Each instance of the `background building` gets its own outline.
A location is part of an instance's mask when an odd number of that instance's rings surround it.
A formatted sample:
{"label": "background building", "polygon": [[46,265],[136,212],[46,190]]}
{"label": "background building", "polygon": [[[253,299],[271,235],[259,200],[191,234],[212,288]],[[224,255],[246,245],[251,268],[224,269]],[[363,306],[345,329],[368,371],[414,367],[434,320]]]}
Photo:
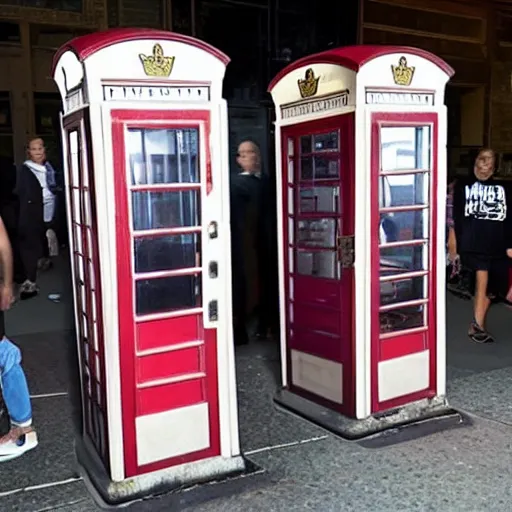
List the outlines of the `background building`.
{"label": "background building", "polygon": [[343,2],[292,0],[2,0],[0,14],[0,155],[9,157],[18,164],[24,159],[27,137],[38,134],[45,138],[53,161],[60,165],[60,145],[59,122],[60,99],[50,74],[52,56],[59,46],[76,35],[116,26],[170,29],[200,38],[216,46],[231,57],[225,84],[225,96],[229,102],[232,167],[238,141],[250,137],[261,145],[267,169],[272,170],[273,110],[266,88],[271,78],[287,63],[309,53],[323,50],[333,46],[359,43],[404,44],[427,49],[446,59],[457,71],[448,91],[450,170],[467,168],[471,149],[488,143],[500,153],[502,169],[512,171],[512,1],[458,0],[347,0]]}

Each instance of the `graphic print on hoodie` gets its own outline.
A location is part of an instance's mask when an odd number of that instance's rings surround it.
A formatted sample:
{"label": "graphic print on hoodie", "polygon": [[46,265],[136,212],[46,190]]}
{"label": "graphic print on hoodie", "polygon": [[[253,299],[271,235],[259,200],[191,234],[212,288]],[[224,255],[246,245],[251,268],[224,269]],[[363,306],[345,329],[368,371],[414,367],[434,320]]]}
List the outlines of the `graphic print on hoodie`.
{"label": "graphic print on hoodie", "polygon": [[465,185],[465,216],[483,220],[497,221],[502,222],[506,220],[507,214],[507,205],[505,189],[502,185],[492,183],[488,184],[476,180],[472,185]]}
{"label": "graphic print on hoodie", "polygon": [[457,240],[458,253],[469,253],[478,254],[488,258],[506,258],[506,250],[512,247],[512,216],[508,208],[512,203],[510,188],[507,183],[491,178],[485,181],[479,180],[474,176],[457,181],[454,192],[454,224]]}

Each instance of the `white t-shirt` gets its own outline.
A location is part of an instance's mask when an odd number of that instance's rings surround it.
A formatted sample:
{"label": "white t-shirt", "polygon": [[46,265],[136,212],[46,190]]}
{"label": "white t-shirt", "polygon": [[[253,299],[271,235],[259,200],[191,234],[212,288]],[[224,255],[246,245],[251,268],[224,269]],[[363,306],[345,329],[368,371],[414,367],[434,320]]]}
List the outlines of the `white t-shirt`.
{"label": "white t-shirt", "polygon": [[41,185],[43,198],[44,218],[44,222],[49,222],[53,219],[55,207],[55,196],[50,190],[47,183],[47,168],[43,165],[37,164],[30,160],[26,160],[25,164],[33,173],[36,177]]}

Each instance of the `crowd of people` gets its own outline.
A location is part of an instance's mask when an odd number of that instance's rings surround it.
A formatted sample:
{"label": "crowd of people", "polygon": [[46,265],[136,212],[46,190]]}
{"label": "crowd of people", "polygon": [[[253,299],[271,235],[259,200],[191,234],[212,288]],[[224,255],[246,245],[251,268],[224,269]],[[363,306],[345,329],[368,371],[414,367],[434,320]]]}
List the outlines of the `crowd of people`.
{"label": "crowd of people", "polygon": [[57,235],[59,231],[57,222],[60,217],[60,194],[63,189],[52,166],[47,160],[43,139],[35,138],[29,141],[27,148],[27,159],[17,171],[9,161],[2,161],[0,192],[0,273],[1,277],[0,300],[0,379],[1,389],[0,412],[0,462],[17,457],[38,445],[37,435],[32,425],[32,412],[28,385],[21,363],[21,351],[7,336],[5,329],[4,312],[10,308],[16,299],[26,300],[36,296],[39,292],[37,281],[38,272],[46,270],[52,265],[50,257],[58,251]]}

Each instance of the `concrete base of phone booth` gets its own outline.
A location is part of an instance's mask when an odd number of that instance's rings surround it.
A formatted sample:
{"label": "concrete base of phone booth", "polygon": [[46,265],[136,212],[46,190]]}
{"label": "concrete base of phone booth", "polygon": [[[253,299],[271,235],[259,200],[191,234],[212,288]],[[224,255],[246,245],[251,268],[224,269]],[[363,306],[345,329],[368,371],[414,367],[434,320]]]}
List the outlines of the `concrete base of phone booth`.
{"label": "concrete base of phone booth", "polygon": [[[361,420],[350,418],[297,395],[283,388],[275,394],[274,401],[277,407],[306,419],[342,438],[349,441],[362,441],[377,436],[400,432],[409,427],[416,426],[421,426],[417,433],[416,437],[459,426],[466,426],[468,422],[467,418],[449,406],[446,398],[439,397],[417,401]],[[395,442],[401,441],[398,438]],[[391,440],[389,444],[394,444]]]}
{"label": "concrete base of phone booth", "polygon": [[230,458],[216,458],[199,461],[127,479],[120,482],[112,482],[98,457],[83,438],[76,438],[75,449],[78,465],[78,470],[92,496],[99,505],[107,508],[154,496],[175,493],[177,502],[180,506],[207,501],[215,498],[241,492],[256,486],[261,487],[267,483],[267,473],[251,461],[242,456]]}

